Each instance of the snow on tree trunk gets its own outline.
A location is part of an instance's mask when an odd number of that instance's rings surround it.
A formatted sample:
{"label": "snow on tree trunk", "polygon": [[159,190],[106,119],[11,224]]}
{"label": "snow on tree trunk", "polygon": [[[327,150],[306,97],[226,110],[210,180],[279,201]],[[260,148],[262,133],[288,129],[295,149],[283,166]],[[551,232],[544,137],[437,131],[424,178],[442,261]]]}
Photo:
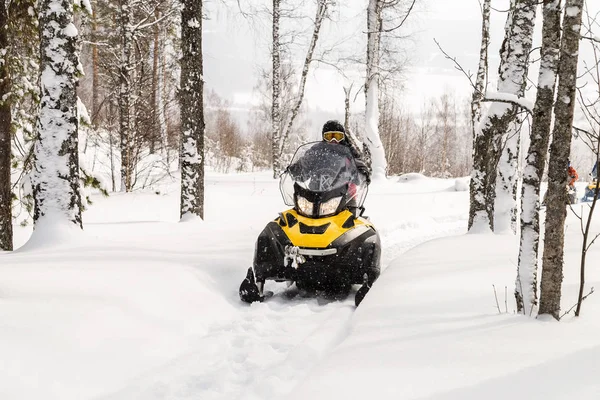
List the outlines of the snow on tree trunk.
{"label": "snow on tree trunk", "polygon": [[278,178],[283,168],[281,160],[281,112],[280,108],[281,98],[281,60],[280,62],[281,49],[279,27],[280,29],[280,0],[273,0],[272,19],[272,106],[271,110],[272,118],[272,144],[273,178]]}
{"label": "snow on tree trunk", "polygon": [[383,5],[381,0],[369,0],[367,15],[367,56],[365,90],[365,99],[366,103],[365,114],[365,141],[369,149],[372,159],[372,175],[374,179],[378,179],[385,178],[387,165],[386,161],[384,148],[379,133],[379,89],[380,73],[379,69],[382,22],[382,15]]}
{"label": "snow on tree trunk", "polygon": [[545,0],[543,6],[543,24],[542,33],[541,64],[538,78],[537,95],[533,115],[530,143],[524,171],[521,202],[521,235],[515,294],[517,305],[517,311],[530,315],[537,304],[537,277],[540,231],[539,215],[540,205],[540,187],[545,165],[548,148],[552,118],[552,108],[554,100],[560,45],[560,20],[561,0]]}
{"label": "snow on tree trunk", "polygon": [[545,222],[545,231],[539,314],[549,314],[558,320],[560,311],[561,288],[563,277],[564,247],[564,230],[567,211],[565,205],[567,201],[567,194],[565,189],[567,184],[567,167],[571,144],[576,91],[576,84],[582,14],[584,0],[566,0],[563,21],[563,34],[561,44],[558,79],[557,97],[554,109],[555,115],[555,121],[550,149],[548,180],[547,208]]}
{"label": "snow on tree trunk", "polygon": [[485,200],[485,190],[487,179],[487,169],[488,159],[490,155],[488,149],[490,145],[489,136],[483,135],[479,125],[481,118],[481,102],[487,87],[488,61],[488,50],[490,39],[489,29],[490,23],[490,4],[491,0],[485,0],[482,6],[482,37],[480,51],[480,57],[476,81],[476,86],[472,96],[471,107],[471,114],[473,130],[473,169],[470,182],[470,200],[469,221],[468,226],[469,230],[480,231],[491,228],[490,212],[487,208],[487,203]]}
{"label": "snow on tree trunk", "polygon": [[195,216],[204,219],[204,132],[205,128],[203,98],[203,70],[202,47],[202,1],[194,0],[184,0],[181,15],[181,45],[182,49],[181,68],[181,86],[180,97],[181,119],[181,191],[180,214],[182,219]]}
{"label": "snow on tree trunk", "polygon": [[0,102],[0,250],[5,250],[9,251],[13,249],[12,212],[11,167],[11,107],[8,99],[11,90],[8,70],[9,66],[7,59],[8,37],[6,28],[8,21],[8,15],[5,1],[0,6],[0,99],[6,99]]}
{"label": "snow on tree trunk", "polygon": [[40,80],[41,94],[39,117],[37,126],[38,136],[35,145],[34,157],[33,194],[35,202],[34,219],[36,229],[45,221],[69,221],[82,227],[78,153],[78,134],[79,120],[77,102],[77,91],[78,75],[81,71],[77,51],[77,41],[78,33],[73,21],[73,0],[42,0],[40,4],[41,72]]}
{"label": "snow on tree trunk", "polygon": [[119,69],[120,69],[119,77],[120,89],[118,96],[119,112],[119,127],[121,158],[121,192],[130,192],[133,187],[133,143],[132,136],[133,132],[132,102],[131,96],[132,92],[131,72],[135,69],[132,64],[133,28],[131,25],[131,7],[130,0],[120,0],[120,8],[119,12],[120,24],[121,56]]}
{"label": "snow on tree trunk", "polygon": [[[516,114],[520,111],[516,106],[505,103],[493,103],[489,111],[487,121],[484,121],[484,129],[490,129],[493,133],[492,139],[493,153],[497,157],[490,166],[489,200],[495,202],[493,207],[494,211],[493,224],[494,231],[499,232],[511,230],[516,234],[517,220],[517,186],[519,174],[518,164],[519,160],[521,137],[519,128],[523,120]],[[501,60],[499,71],[498,92],[523,97],[526,88],[529,59],[529,54],[531,50],[537,4],[537,0],[511,0],[511,9],[507,18],[505,38],[500,52]]]}

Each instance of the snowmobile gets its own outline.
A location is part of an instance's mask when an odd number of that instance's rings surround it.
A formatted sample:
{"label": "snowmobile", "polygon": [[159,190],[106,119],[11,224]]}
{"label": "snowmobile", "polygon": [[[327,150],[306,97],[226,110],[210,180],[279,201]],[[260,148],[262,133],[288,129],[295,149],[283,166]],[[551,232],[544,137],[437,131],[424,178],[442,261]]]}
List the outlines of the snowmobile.
{"label": "snowmobile", "polygon": [[380,260],[381,248],[379,234],[367,218],[362,217],[364,209],[363,204],[368,190],[365,178],[359,173],[350,149],[344,145],[324,142],[313,142],[301,146],[296,152],[289,166],[281,176],[280,189],[285,204],[294,207],[279,214],[278,218],[268,223],[257,239],[253,264],[239,288],[239,294],[242,301],[250,303],[266,299],[265,281],[287,282],[291,286],[294,282],[298,289],[309,292],[342,293],[349,294],[353,284],[362,285],[355,294],[355,304],[358,306],[380,274]]}
{"label": "snowmobile", "polygon": [[595,192],[598,185],[598,180],[594,179],[586,186],[583,201],[591,201],[593,200],[595,196]]}

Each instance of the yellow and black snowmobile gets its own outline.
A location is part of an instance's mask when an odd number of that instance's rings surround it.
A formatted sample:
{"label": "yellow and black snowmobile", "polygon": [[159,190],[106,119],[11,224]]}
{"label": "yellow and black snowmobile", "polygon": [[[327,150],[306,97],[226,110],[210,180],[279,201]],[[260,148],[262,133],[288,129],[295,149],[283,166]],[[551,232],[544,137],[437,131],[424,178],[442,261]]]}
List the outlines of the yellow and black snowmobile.
{"label": "yellow and black snowmobile", "polygon": [[268,280],[294,282],[299,289],[309,291],[323,291],[331,293],[349,293],[352,285],[362,284],[355,296],[355,304],[359,305],[380,273],[380,258],[381,248],[379,236],[373,225],[366,219],[362,217],[363,203],[367,193],[367,184],[364,177],[359,173],[350,149],[344,145],[324,142],[315,142],[301,146],[297,151],[290,165],[282,175],[280,182],[280,188],[285,204],[294,207],[279,214],[278,218],[268,223],[257,239],[253,265],[249,270],[239,289],[240,298],[248,303],[265,300],[264,284]]}
{"label": "yellow and black snowmobile", "polygon": [[595,195],[596,189],[598,186],[598,179],[594,179],[586,186],[583,201],[591,201],[594,199]]}

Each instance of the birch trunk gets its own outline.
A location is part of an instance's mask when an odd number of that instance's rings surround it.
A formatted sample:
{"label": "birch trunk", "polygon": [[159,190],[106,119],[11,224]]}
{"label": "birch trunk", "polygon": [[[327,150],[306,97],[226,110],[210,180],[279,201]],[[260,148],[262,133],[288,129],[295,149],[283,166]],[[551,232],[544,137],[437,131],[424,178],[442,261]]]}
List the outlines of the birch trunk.
{"label": "birch trunk", "polygon": [[305,58],[298,90],[298,97],[292,110],[291,116],[279,145],[279,159],[282,159],[284,147],[293,127],[293,123],[299,113],[303,100],[307,78],[315,49],[319,38],[319,35],[322,24],[327,14],[330,0],[318,0],[313,32]]}
{"label": "birch trunk", "polygon": [[272,19],[272,106],[271,110],[272,126],[272,149],[273,171],[273,178],[278,178],[283,168],[281,160],[281,154],[280,150],[281,142],[281,112],[280,108],[281,104],[281,63],[280,58],[281,52],[280,35],[279,31],[280,27],[280,0],[273,0]]}
{"label": "birch trunk", "polygon": [[120,0],[120,16],[121,56],[119,69],[120,69],[119,77],[120,89],[118,96],[119,112],[119,127],[121,158],[121,192],[131,192],[133,185],[133,145],[132,140],[133,128],[133,124],[131,112],[132,104],[131,94],[132,90],[131,75],[133,68],[132,61],[133,33],[131,23],[131,7],[130,0]]}
{"label": "birch trunk", "polygon": [[471,113],[473,132],[473,169],[470,182],[470,206],[468,228],[470,232],[473,227],[477,231],[491,229],[490,211],[488,208],[488,204],[485,200],[485,190],[487,179],[487,171],[486,167],[488,163],[490,141],[488,136],[484,135],[479,126],[481,118],[481,102],[487,89],[488,63],[488,50],[490,39],[489,29],[490,23],[490,4],[491,0],[485,0],[482,6],[482,37],[480,51],[480,57],[476,81],[476,86],[472,96],[471,107]]}
{"label": "birch trunk", "polygon": [[[483,182],[483,191],[476,191],[477,202],[470,214],[481,215],[481,201],[485,201],[485,210],[488,214],[491,228],[496,231],[516,230],[516,190],[520,136],[517,129],[520,124],[518,117],[519,108],[508,103],[496,102],[489,107],[486,115],[482,116],[480,138],[476,138],[476,151],[489,153],[485,155],[479,154],[474,158],[477,183]],[[505,28],[505,37],[500,53],[500,65],[497,92],[523,97],[527,81],[528,59],[532,44],[532,37],[537,4],[536,0],[512,0]]]}
{"label": "birch trunk", "polygon": [[202,11],[203,1],[193,0],[184,0],[181,17],[182,47],[181,72],[181,92],[180,96],[181,118],[181,190],[180,215],[182,219],[187,216],[196,216],[204,219],[204,132],[205,126],[203,100],[203,69],[202,46]]}
{"label": "birch trunk", "polygon": [[41,74],[40,80],[41,90],[41,97],[34,156],[33,194],[35,202],[34,219],[36,230],[40,225],[42,220],[67,220],[82,227],[81,210],[81,200],[79,187],[78,136],[79,119],[77,104],[77,78],[79,63],[77,52],[77,31],[73,22],[73,0],[44,0],[40,2]]}
{"label": "birch trunk", "polygon": [[95,10],[92,15],[92,84],[92,109],[91,118],[92,124],[95,124],[97,120],[99,111],[99,93],[100,89],[99,76],[99,55],[97,42],[98,38],[98,33],[96,15]]}
{"label": "birch trunk", "polygon": [[542,34],[541,63],[538,79],[536,103],[534,107],[530,143],[523,176],[523,182],[521,202],[521,235],[515,294],[517,305],[517,311],[530,315],[537,304],[537,277],[540,231],[540,187],[545,165],[549,142],[557,72],[560,48],[560,20],[561,0],[545,0],[543,6],[543,23]]}
{"label": "birch trunk", "polygon": [[543,268],[541,282],[541,289],[539,314],[551,314],[554,318],[559,319],[564,256],[564,230],[567,211],[565,205],[567,201],[567,194],[565,190],[567,182],[567,165],[569,157],[572,135],[572,127],[575,105],[577,69],[583,6],[584,0],[567,0],[563,20],[563,34],[561,44],[558,79],[557,100],[554,108],[555,116],[555,121],[550,149],[550,162],[549,160],[547,207],[545,222],[545,243],[543,253]]}
{"label": "birch trunk", "polygon": [[379,107],[380,57],[381,34],[382,28],[382,16],[383,4],[381,0],[369,0],[367,12],[367,58],[365,88],[365,99],[366,103],[365,114],[366,121],[365,122],[365,140],[372,158],[372,175],[374,179],[380,179],[385,178],[387,165],[384,148],[379,133]]}
{"label": "birch trunk", "polygon": [[[493,160],[497,163],[497,169],[490,165],[490,200],[493,195],[494,206],[494,231],[498,232],[509,231],[516,233],[517,225],[517,187],[519,176],[519,159],[521,139],[520,128],[523,119],[516,114],[522,110],[513,105],[494,103],[491,108],[491,115],[498,116],[497,125],[492,127],[493,154],[500,159]],[[511,94],[520,97],[524,96],[526,86],[530,51],[532,47],[533,33],[538,0],[512,0],[512,10],[509,14],[506,26],[506,34],[501,51],[501,61],[499,72],[498,92]],[[488,122],[494,124],[493,119]]]}
{"label": "birch trunk", "polygon": [[3,250],[9,251],[13,250],[12,209],[11,168],[11,107],[9,97],[11,89],[10,77],[8,69],[9,65],[7,58],[9,42],[6,27],[8,23],[8,15],[6,3],[2,2],[0,6],[0,98],[5,100],[0,102],[0,251]]}

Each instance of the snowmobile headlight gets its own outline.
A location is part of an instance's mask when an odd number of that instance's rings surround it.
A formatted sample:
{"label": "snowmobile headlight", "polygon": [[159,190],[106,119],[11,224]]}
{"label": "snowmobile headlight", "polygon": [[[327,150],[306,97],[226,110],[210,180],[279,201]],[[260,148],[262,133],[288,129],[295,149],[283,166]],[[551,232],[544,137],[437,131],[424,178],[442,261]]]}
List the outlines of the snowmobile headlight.
{"label": "snowmobile headlight", "polygon": [[313,203],[301,196],[297,196],[297,205],[301,213],[307,216],[312,216],[313,212]]}
{"label": "snowmobile headlight", "polygon": [[338,207],[341,201],[342,197],[340,196],[341,197],[336,197],[329,200],[325,202],[320,205],[319,214],[322,216],[333,214],[334,214]]}

